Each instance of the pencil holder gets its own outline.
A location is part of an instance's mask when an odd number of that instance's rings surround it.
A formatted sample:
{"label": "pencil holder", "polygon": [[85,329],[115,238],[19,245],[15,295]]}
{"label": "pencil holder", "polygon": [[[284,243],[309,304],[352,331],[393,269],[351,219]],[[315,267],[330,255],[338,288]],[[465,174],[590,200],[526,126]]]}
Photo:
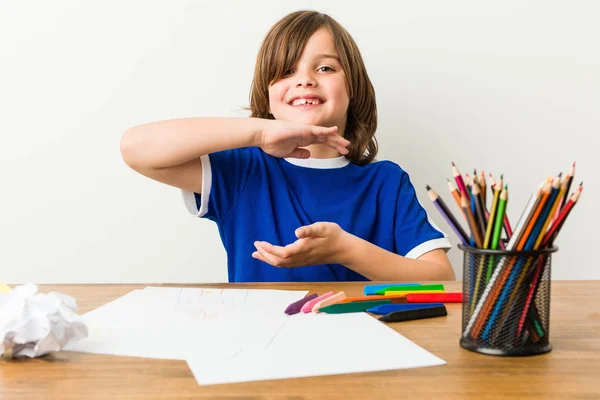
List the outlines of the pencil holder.
{"label": "pencil holder", "polygon": [[550,333],[550,323],[551,255],[559,249],[555,247],[540,250],[524,251],[487,250],[459,245],[457,246],[464,252],[463,267],[462,333],[460,343],[463,348],[476,352],[490,355],[511,356],[522,356],[546,353],[552,349],[549,339]]}

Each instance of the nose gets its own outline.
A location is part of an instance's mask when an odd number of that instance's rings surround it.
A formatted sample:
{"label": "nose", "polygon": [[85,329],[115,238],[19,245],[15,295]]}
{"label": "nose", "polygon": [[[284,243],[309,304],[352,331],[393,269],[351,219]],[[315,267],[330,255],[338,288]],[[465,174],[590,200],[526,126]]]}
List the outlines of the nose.
{"label": "nose", "polygon": [[296,87],[312,87],[316,86],[316,80],[309,74],[303,74],[298,76],[297,81]]}

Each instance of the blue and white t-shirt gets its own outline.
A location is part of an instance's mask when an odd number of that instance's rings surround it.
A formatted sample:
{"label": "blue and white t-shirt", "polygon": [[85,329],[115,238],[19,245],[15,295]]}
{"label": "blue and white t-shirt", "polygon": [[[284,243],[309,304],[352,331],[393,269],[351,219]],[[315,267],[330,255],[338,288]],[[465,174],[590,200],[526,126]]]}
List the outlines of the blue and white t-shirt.
{"label": "blue and white t-shirt", "polygon": [[193,215],[210,219],[216,223],[227,254],[229,282],[312,281],[355,281],[368,279],[344,266],[332,264],[290,268],[275,267],[250,256],[255,250],[253,241],[266,241],[274,245],[285,246],[297,240],[294,232],[297,228],[317,222],[335,222],[344,230],[387,250],[405,257],[416,259],[425,253],[438,248],[449,249],[451,245],[446,235],[430,221],[425,210],[419,202],[407,173],[391,161],[379,161],[360,166],[352,163],[343,156],[329,159],[284,159],[271,156],[256,146],[223,151],[200,157],[203,169],[202,195],[183,191],[184,199],[188,209]]}

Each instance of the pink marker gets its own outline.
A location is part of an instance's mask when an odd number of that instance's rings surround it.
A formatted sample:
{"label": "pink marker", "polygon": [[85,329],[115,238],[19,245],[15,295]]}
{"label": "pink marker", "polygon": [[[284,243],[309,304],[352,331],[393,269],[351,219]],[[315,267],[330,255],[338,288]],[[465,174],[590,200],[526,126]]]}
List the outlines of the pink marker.
{"label": "pink marker", "polygon": [[334,291],[330,291],[308,302],[302,306],[301,310],[303,313],[307,313],[311,312],[315,304],[316,304],[321,301],[334,295]]}
{"label": "pink marker", "polygon": [[327,298],[316,303],[312,309],[313,314],[314,313],[318,312],[320,308],[336,303],[346,298],[347,297],[343,291]]}

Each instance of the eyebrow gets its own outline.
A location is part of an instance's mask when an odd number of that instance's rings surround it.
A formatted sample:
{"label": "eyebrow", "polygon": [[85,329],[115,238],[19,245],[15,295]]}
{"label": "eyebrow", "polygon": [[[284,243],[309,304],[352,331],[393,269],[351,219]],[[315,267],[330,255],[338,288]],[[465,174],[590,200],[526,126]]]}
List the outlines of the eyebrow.
{"label": "eyebrow", "polygon": [[338,56],[330,54],[321,54],[317,55],[317,57],[318,60],[328,58],[337,60],[339,63],[340,59]]}

